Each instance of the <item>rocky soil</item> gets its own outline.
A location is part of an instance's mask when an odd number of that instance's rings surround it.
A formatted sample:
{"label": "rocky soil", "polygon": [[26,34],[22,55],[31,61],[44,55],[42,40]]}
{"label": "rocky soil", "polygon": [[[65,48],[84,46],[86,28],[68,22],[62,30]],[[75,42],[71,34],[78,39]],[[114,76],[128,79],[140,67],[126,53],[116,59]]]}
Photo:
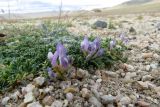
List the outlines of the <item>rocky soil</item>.
{"label": "rocky soil", "polygon": [[[121,32],[126,32],[129,39],[128,45],[129,49],[125,53],[128,57],[128,62],[116,64],[112,69],[108,70],[99,70],[95,71],[95,74],[91,74],[87,71],[80,69],[78,71],[78,79],[70,79],[66,81],[52,80],[52,81],[47,78],[42,77],[30,78],[30,82],[25,86],[20,86],[8,93],[7,93],[0,98],[1,103],[0,107],[57,107],[160,107],[160,17],[146,15],[140,20],[136,18],[139,16],[133,15],[127,15],[125,16],[115,16],[111,19],[115,25],[116,29],[110,29],[106,28],[100,29],[91,29],[91,23],[95,21],[92,19],[78,19],[74,21],[72,27],[68,28],[72,33],[79,34],[89,34],[91,33],[103,36],[109,36],[113,37]],[[109,20],[105,18],[99,18],[107,22]]]}

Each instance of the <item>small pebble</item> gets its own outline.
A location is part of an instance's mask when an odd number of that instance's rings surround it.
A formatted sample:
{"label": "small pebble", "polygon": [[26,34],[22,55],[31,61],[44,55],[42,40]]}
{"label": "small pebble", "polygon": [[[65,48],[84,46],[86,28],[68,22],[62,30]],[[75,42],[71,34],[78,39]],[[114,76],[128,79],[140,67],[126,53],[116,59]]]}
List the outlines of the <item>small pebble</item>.
{"label": "small pebble", "polygon": [[38,86],[42,86],[44,84],[45,80],[45,78],[43,77],[38,77],[34,79],[35,84]]}
{"label": "small pebble", "polygon": [[81,91],[82,97],[85,98],[89,98],[90,96],[90,92],[87,88],[83,88]]}
{"label": "small pebble", "polygon": [[2,99],[2,105],[7,105],[9,100],[10,100],[10,97],[6,97]]}
{"label": "small pebble", "polygon": [[105,104],[113,103],[116,99],[114,96],[110,95],[105,95],[101,96],[102,103]]}
{"label": "small pebble", "polygon": [[66,94],[66,98],[68,101],[72,101],[74,96],[73,95],[72,93],[68,93]]}
{"label": "small pebble", "polygon": [[32,92],[27,93],[24,97],[24,103],[28,103],[31,102],[35,100],[35,97],[34,97]]}
{"label": "small pebble", "polygon": [[89,100],[89,102],[95,106],[96,107],[103,107],[103,106],[100,101],[98,101],[96,97],[90,97]]}
{"label": "small pebble", "polygon": [[61,101],[57,100],[53,102],[51,106],[52,107],[62,107],[63,105],[63,103]]}
{"label": "small pebble", "polygon": [[120,100],[121,104],[126,105],[131,103],[131,99],[130,98],[126,96],[127,97],[122,97]]}
{"label": "small pebble", "polygon": [[38,102],[34,102],[29,104],[28,103],[27,107],[44,107]]}
{"label": "small pebble", "polygon": [[52,96],[48,96],[44,97],[44,99],[42,101],[42,102],[44,105],[48,105],[49,106],[53,103],[54,99]]}
{"label": "small pebble", "polygon": [[150,104],[144,101],[137,101],[137,104],[135,105],[142,107],[150,107]]}

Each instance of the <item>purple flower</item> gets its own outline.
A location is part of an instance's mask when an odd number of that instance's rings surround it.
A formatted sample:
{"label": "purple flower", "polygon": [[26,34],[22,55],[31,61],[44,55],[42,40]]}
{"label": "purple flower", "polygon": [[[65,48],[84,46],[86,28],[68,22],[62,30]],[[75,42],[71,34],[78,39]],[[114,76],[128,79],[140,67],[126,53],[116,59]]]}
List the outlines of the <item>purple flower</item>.
{"label": "purple flower", "polygon": [[58,43],[56,47],[56,51],[57,50],[60,57],[66,56],[67,51],[66,50],[64,46],[60,43]]}
{"label": "purple flower", "polygon": [[51,62],[51,63],[54,68],[57,64],[58,55],[58,51],[56,51],[53,55]]}
{"label": "purple flower", "polygon": [[51,78],[55,78],[57,76],[56,73],[53,72],[51,68],[48,67],[47,69],[49,77]]}
{"label": "purple flower", "polygon": [[84,37],[84,39],[81,43],[81,50],[85,53],[89,52],[88,51],[89,46],[89,42],[87,37]]}
{"label": "purple flower", "polygon": [[116,45],[116,40],[111,40],[109,46],[111,51],[112,48],[113,49]]}
{"label": "purple flower", "polygon": [[95,57],[99,57],[103,55],[104,53],[104,49],[102,48],[100,49],[99,49],[95,56]]}
{"label": "purple flower", "polygon": [[101,39],[97,38],[92,42],[95,44],[96,48],[96,50],[100,48],[100,40]]}
{"label": "purple flower", "polygon": [[69,65],[69,61],[67,57],[59,57],[59,61],[61,66],[66,69]]}
{"label": "purple flower", "polygon": [[129,40],[127,37],[126,38],[124,33],[122,33],[119,35],[121,42],[122,40],[122,44],[123,42],[126,46],[128,44]]}
{"label": "purple flower", "polygon": [[102,55],[103,53],[102,49],[100,47],[100,40],[101,39],[97,38],[92,42],[88,41],[88,38],[86,37],[84,37],[84,39],[81,43],[81,49],[85,55],[86,56],[86,60],[90,60],[92,58],[98,57]]}
{"label": "purple flower", "polygon": [[123,41],[125,37],[125,33],[121,33],[119,36],[122,41]]}
{"label": "purple flower", "polygon": [[[56,73],[57,72],[63,72],[67,70],[68,70],[69,66],[70,66],[70,62],[71,62],[68,56],[67,57],[67,52],[64,46],[60,43],[58,43],[56,47],[56,50],[54,54],[53,55],[50,51],[48,54],[48,58],[50,59],[52,66]],[[64,71],[61,71],[62,70]]]}

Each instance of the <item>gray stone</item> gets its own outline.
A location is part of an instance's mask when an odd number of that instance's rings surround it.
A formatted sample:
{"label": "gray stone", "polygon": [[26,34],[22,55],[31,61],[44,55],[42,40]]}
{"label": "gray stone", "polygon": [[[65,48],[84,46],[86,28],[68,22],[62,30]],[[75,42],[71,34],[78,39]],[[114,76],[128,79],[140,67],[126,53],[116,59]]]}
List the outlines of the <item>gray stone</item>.
{"label": "gray stone", "polygon": [[24,97],[24,103],[28,103],[31,102],[35,100],[35,97],[34,97],[32,92],[27,93]]}
{"label": "gray stone", "polygon": [[2,99],[2,105],[7,105],[9,100],[10,100],[10,97],[6,97]]}
{"label": "gray stone", "polygon": [[69,100],[68,102],[68,100],[64,100],[63,107],[68,107]]}
{"label": "gray stone", "polygon": [[89,98],[90,96],[90,92],[87,88],[83,88],[81,91],[82,97],[85,98]]}
{"label": "gray stone", "polygon": [[160,47],[158,44],[155,43],[150,45],[150,49],[154,51],[159,51]]}
{"label": "gray stone", "polygon": [[144,107],[150,107],[150,104],[142,100],[141,101],[137,101],[137,106]]}
{"label": "gray stone", "polygon": [[132,72],[131,74],[131,72],[127,72],[125,76],[125,79],[130,79],[137,76],[136,72]]}
{"label": "gray stone", "polygon": [[77,71],[77,78],[81,78],[80,79],[88,77],[89,75],[88,71],[80,69],[78,70]]}
{"label": "gray stone", "polygon": [[66,93],[66,98],[68,101],[72,101],[74,96],[73,95],[72,93]]}
{"label": "gray stone", "polygon": [[91,90],[95,97],[99,100],[100,100],[100,94],[97,90],[97,89],[92,88]]}
{"label": "gray stone", "polygon": [[159,32],[160,30],[160,22],[158,23],[157,23],[156,27]]}
{"label": "gray stone", "polygon": [[104,71],[106,75],[107,76],[115,78],[119,76],[118,75],[116,72],[107,71]]}
{"label": "gray stone", "polygon": [[45,80],[45,78],[43,77],[38,77],[34,79],[35,84],[38,86],[42,86],[44,84]]}
{"label": "gray stone", "polygon": [[22,93],[23,95],[29,92],[32,92],[35,88],[35,86],[31,84],[29,84],[25,87],[22,87]]}
{"label": "gray stone", "polygon": [[153,77],[150,75],[146,75],[142,77],[142,81],[150,81]]}
{"label": "gray stone", "polygon": [[157,69],[158,67],[158,63],[153,63],[151,64],[150,65],[152,69]]}
{"label": "gray stone", "polygon": [[44,97],[44,99],[42,101],[42,102],[44,105],[48,105],[49,106],[53,103],[54,99],[52,96],[48,96]]}
{"label": "gray stone", "polygon": [[152,66],[148,65],[146,67],[146,71],[150,71],[151,67]]}
{"label": "gray stone", "polygon": [[44,107],[38,102],[34,102],[29,104],[28,103],[27,107]]}
{"label": "gray stone", "polygon": [[135,86],[136,89],[141,90],[148,89],[148,82],[138,81],[136,81]]}
{"label": "gray stone", "polygon": [[116,107],[112,104],[108,104],[107,107]]}
{"label": "gray stone", "polygon": [[131,99],[130,98],[126,96],[127,97],[122,97],[120,100],[121,104],[126,105],[131,103]]}
{"label": "gray stone", "polygon": [[96,97],[90,97],[89,100],[89,102],[95,106],[96,107],[103,107],[103,106],[99,100],[98,101]]}
{"label": "gray stone", "polygon": [[116,99],[114,96],[110,95],[105,95],[101,96],[102,103],[105,104],[113,103]]}
{"label": "gray stone", "polygon": [[131,27],[130,26],[129,32],[132,33],[136,34],[136,32],[135,28]]}
{"label": "gray stone", "polygon": [[127,65],[127,70],[130,72],[134,72],[135,70],[135,68],[131,65]]}
{"label": "gray stone", "polygon": [[105,21],[97,20],[93,25],[92,27],[95,28],[107,28],[107,23]]}
{"label": "gray stone", "polygon": [[57,100],[53,102],[51,106],[52,107],[62,107],[63,105],[63,103],[61,101]]}

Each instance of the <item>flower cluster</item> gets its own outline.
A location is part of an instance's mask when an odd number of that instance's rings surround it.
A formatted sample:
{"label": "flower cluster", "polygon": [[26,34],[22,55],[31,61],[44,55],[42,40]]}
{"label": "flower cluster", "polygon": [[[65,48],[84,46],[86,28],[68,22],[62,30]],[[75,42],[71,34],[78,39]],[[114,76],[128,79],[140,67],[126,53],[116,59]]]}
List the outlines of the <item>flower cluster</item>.
{"label": "flower cluster", "polygon": [[53,68],[54,72],[51,72],[51,70],[49,67],[48,72],[49,76],[55,77],[53,76],[55,76],[54,71],[58,76],[62,77],[66,70],[67,71],[69,68],[71,63],[70,59],[67,55],[67,51],[64,46],[60,43],[58,43],[56,47],[56,50],[54,54],[51,52],[48,53],[48,58],[50,61]]}
{"label": "flower cluster", "polygon": [[101,39],[97,38],[92,42],[89,41],[87,37],[84,37],[84,39],[81,43],[81,49],[85,56],[86,56],[86,60],[88,60],[102,56],[104,52],[104,49],[100,47],[100,40]]}
{"label": "flower cluster", "polygon": [[[56,47],[56,52],[55,50],[54,54],[51,52],[48,53],[48,59],[50,60],[53,70],[53,72],[51,68],[48,68],[48,75],[52,78],[56,77],[57,76],[63,79],[64,77],[65,79],[64,73],[68,73],[68,71],[71,66],[71,60],[67,55],[67,51],[65,47],[60,43],[58,43]],[[99,38],[95,38],[95,40],[91,41],[89,41],[88,37],[85,36],[82,42],[81,41],[81,46],[80,48],[83,53],[85,57],[82,57],[80,61],[81,62],[83,62],[84,58],[88,65],[89,63],[87,62],[92,62],[95,58],[95,60],[99,60],[98,57],[100,57],[105,53],[103,48],[101,48],[101,43]],[[113,52],[114,53],[118,51],[113,49],[118,46],[119,46],[119,44],[118,40],[114,39],[112,39],[109,43],[109,50]],[[120,44],[121,42],[125,44],[129,41],[128,40],[122,33],[120,36]],[[77,48],[79,49],[79,45]],[[78,53],[78,55],[82,55],[80,54]],[[116,54],[112,54],[113,56]]]}
{"label": "flower cluster", "polygon": [[111,40],[109,44],[109,49],[112,50],[116,45],[116,40]]}
{"label": "flower cluster", "polygon": [[124,33],[121,33],[119,36],[121,41],[122,41],[123,44],[127,45],[129,41],[127,37],[126,38]]}
{"label": "flower cluster", "polygon": [[[121,33],[119,36],[120,42],[124,44],[125,45],[127,45],[129,41],[127,37],[126,38],[124,33]],[[117,43],[116,39],[114,39],[110,41],[109,44],[109,49],[112,50],[115,46],[116,48]]]}

